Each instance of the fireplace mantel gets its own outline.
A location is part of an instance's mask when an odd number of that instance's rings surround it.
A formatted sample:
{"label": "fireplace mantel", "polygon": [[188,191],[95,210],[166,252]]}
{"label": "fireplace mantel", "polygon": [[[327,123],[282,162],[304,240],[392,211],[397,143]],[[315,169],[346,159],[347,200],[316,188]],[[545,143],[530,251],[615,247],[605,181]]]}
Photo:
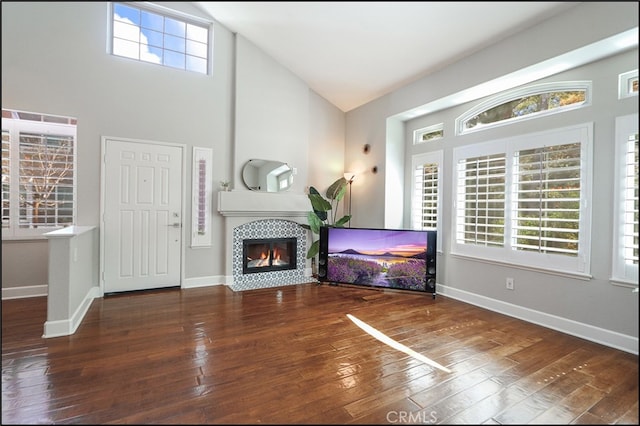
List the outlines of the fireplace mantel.
{"label": "fireplace mantel", "polygon": [[[310,263],[305,257],[311,237],[309,230],[299,226],[307,223],[307,216],[312,207],[306,194],[297,193],[261,193],[250,190],[218,191],[218,212],[224,217],[225,227],[225,282],[234,290],[244,290],[278,285],[291,285],[310,281],[311,273]],[[293,270],[250,274],[244,275],[242,269],[242,238],[275,238],[294,237],[298,238],[297,251],[297,268]]]}
{"label": "fireplace mantel", "polygon": [[248,191],[220,191],[218,194],[218,210],[224,217],[293,217],[306,218],[308,213],[311,209],[311,204],[306,194],[286,193],[267,193]]}

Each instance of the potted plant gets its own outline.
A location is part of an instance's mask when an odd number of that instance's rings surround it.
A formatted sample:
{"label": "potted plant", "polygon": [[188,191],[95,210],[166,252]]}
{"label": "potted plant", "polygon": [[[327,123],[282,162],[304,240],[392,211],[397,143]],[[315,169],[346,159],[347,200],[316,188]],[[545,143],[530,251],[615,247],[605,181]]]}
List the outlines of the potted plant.
{"label": "potted plant", "polygon": [[[345,215],[339,219],[337,217],[337,208],[340,202],[343,198],[346,192],[348,184],[347,180],[343,176],[329,186],[325,193],[326,199],[312,186],[309,187],[308,197],[311,203],[313,210],[308,213],[308,225],[303,227],[311,230],[313,234],[319,236],[321,226],[336,227],[342,227],[351,220],[351,215]],[[308,260],[316,257],[319,251],[319,239],[315,239],[309,249],[306,256]]]}

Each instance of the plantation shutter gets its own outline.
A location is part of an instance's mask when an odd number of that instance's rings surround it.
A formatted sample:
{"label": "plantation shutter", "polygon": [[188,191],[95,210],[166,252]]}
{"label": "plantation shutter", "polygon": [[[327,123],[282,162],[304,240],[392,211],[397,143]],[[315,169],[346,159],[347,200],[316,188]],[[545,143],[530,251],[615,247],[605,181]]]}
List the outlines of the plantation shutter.
{"label": "plantation shutter", "polygon": [[458,243],[485,246],[504,247],[505,217],[505,194],[506,156],[503,152],[492,155],[462,159],[457,162],[457,227],[456,238]]}
{"label": "plantation shutter", "polygon": [[436,230],[438,219],[438,209],[439,195],[438,191],[439,175],[439,163],[425,163],[414,168],[414,186],[415,195],[412,215],[413,221],[412,227],[415,229]]}
{"label": "plantation shutter", "polygon": [[623,205],[624,203],[623,246],[623,256],[625,265],[638,265],[639,261],[638,244],[639,246],[639,194],[638,190],[639,156],[639,143],[638,134],[637,132],[629,136],[626,146],[625,159],[624,196]]}
{"label": "plantation shutter", "polygon": [[2,228],[9,228],[10,212],[10,196],[11,174],[10,139],[10,135],[8,131],[3,130],[2,133]]}
{"label": "plantation shutter", "polygon": [[512,245],[513,249],[543,253],[553,253],[577,256],[579,235],[581,188],[581,148],[580,143],[563,144],[519,151],[515,153],[514,170],[513,237]]}

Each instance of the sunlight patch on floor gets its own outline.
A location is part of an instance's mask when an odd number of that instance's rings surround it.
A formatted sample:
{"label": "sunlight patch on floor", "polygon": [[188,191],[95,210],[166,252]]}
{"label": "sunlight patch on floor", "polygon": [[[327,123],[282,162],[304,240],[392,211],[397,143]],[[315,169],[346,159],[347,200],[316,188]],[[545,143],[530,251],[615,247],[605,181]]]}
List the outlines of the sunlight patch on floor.
{"label": "sunlight patch on floor", "polygon": [[373,337],[382,342],[418,360],[441,370],[451,374],[451,370],[443,366],[421,354],[394,340],[387,336],[383,333],[350,314],[345,315],[359,327]]}

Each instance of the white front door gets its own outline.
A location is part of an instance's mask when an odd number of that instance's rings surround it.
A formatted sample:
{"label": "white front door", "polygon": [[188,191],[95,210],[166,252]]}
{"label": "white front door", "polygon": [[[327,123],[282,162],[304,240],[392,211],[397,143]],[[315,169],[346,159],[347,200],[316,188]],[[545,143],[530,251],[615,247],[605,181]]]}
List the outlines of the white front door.
{"label": "white front door", "polygon": [[103,174],[104,182],[102,235],[103,241],[103,292],[107,293],[177,286],[181,285],[182,207],[183,149],[179,146],[139,142],[106,138],[103,144],[104,155]]}

